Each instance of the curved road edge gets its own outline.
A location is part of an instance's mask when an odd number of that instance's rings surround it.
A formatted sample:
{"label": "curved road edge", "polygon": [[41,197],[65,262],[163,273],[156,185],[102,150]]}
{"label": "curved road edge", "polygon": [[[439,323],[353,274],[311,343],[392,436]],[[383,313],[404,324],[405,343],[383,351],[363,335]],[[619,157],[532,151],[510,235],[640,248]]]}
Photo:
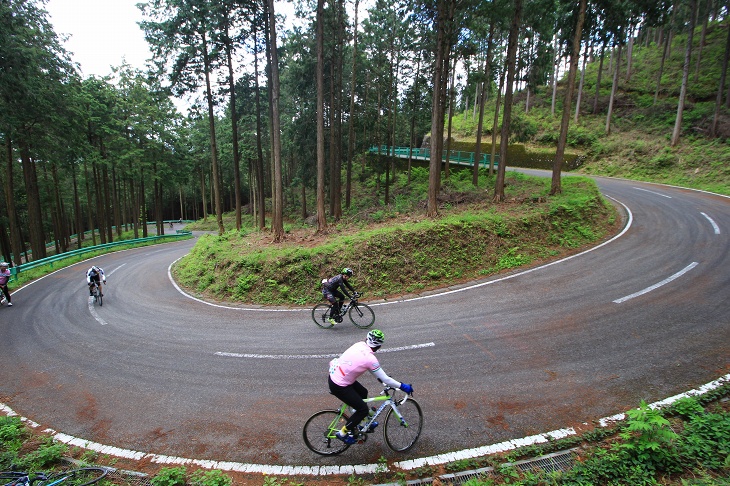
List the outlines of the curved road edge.
{"label": "curved road edge", "polygon": [[[272,475],[301,476],[371,474],[382,472],[382,464],[370,464],[331,466],[281,466],[195,459],[147,453],[102,444],[75,437],[50,429],[44,429],[43,432],[49,434],[56,440],[65,444],[125,459],[142,460],[160,464],[181,466],[194,465],[207,469],[246,473],[256,473]],[[523,447],[547,442],[579,434],[571,427],[489,445],[426,457],[397,462],[392,465],[402,470],[411,470],[428,465],[436,465],[508,451]],[[681,398],[701,396],[726,384],[730,384],[730,374],[726,374],[718,379],[686,392],[650,404],[651,409],[669,406]],[[625,418],[625,412],[612,416],[598,419],[599,427],[608,427]],[[6,416],[19,416],[13,410],[1,402],[0,409]],[[19,418],[32,428],[40,428],[40,425],[24,417]]]}

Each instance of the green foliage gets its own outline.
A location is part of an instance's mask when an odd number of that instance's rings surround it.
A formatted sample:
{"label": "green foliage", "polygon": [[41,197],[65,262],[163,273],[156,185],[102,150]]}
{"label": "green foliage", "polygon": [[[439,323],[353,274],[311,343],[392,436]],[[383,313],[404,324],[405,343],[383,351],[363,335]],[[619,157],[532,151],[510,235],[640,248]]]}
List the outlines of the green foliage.
{"label": "green foliage", "polygon": [[210,471],[196,470],[190,477],[189,483],[194,486],[231,486],[232,482],[231,478],[219,470],[208,470]]}
{"label": "green foliage", "polygon": [[34,450],[24,455],[19,456],[16,460],[15,465],[18,470],[27,470],[29,471],[43,469],[58,463],[68,450],[68,446],[64,444],[55,442],[51,437],[44,437],[41,441],[40,445]]}
{"label": "green foliage", "polygon": [[685,466],[689,467],[698,466],[707,469],[717,470],[726,469],[730,463],[730,414],[704,413],[692,416],[683,433],[683,438],[678,447],[680,454],[684,459]]}
{"label": "green foliage", "polygon": [[[594,182],[580,177],[567,178],[561,195],[547,198],[549,179],[516,174],[509,174],[507,195],[524,202],[518,211],[492,204],[490,195],[472,185],[470,170],[454,170],[444,184],[446,197],[455,204],[440,220],[412,217],[395,225],[370,229],[357,229],[357,219],[364,216],[370,221],[392,217],[395,213],[391,205],[365,215],[354,215],[355,223],[345,231],[334,231],[324,244],[313,247],[285,244],[271,247],[252,244],[249,239],[260,239],[258,234],[245,235],[230,231],[221,236],[202,235],[194,248],[173,267],[173,274],[182,285],[215,299],[263,304],[312,304],[321,301],[319,280],[333,274],[346,262],[355,269],[354,286],[373,297],[442,286],[521,266],[567,248],[574,248],[594,241],[605,233],[605,224],[614,214],[604,202]],[[398,210],[414,216],[423,196],[404,186],[397,186]],[[414,168],[412,179],[426,178],[426,172]]]}
{"label": "green foliage", "polygon": [[627,412],[628,417],[626,430],[620,434],[624,442],[621,447],[629,453],[635,463],[650,467],[655,467],[667,470],[677,469],[677,456],[675,444],[678,436],[670,427],[670,422],[663,416],[661,410],[650,408],[643,400],[638,409],[633,409]]}
{"label": "green foliage", "polygon": [[186,483],[186,467],[180,467],[162,468],[155,476],[150,479],[151,486],[184,486]]}

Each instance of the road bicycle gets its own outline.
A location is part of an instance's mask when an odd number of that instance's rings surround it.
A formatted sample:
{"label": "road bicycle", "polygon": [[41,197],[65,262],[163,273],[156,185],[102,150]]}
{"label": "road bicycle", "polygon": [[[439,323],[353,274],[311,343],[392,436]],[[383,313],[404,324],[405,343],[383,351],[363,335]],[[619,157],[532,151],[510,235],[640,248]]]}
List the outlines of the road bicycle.
{"label": "road bicycle", "polygon": [[336,314],[332,313],[332,305],[328,303],[320,303],[315,306],[312,311],[312,318],[317,325],[323,328],[331,328],[335,325],[329,321],[330,316],[338,323],[342,322],[342,318],[347,314],[351,322],[357,327],[363,329],[371,327],[375,320],[374,312],[369,306],[358,301],[360,294],[355,293],[348,304],[342,305],[340,313]]}
{"label": "road bicycle", "polygon": [[102,467],[83,467],[85,468],[74,469],[49,475],[43,472],[34,472],[34,473],[10,471],[0,472],[0,485],[5,486],[53,486],[64,483],[64,486],[83,486],[93,484],[107,476],[109,469]]}
{"label": "road bicycle", "polygon": [[[380,395],[363,400],[371,407],[371,414],[365,418],[353,433],[359,444],[366,442],[368,435],[373,432],[376,426],[376,419],[386,412],[384,423],[382,427],[385,441],[390,449],[397,452],[404,452],[413,447],[420,436],[423,424],[423,415],[420,405],[406,393],[400,400],[395,398],[396,389],[386,385]],[[303,439],[308,448],[319,455],[337,455],[348,449],[350,445],[336,437],[336,433],[341,430],[349,419],[349,414],[354,411],[344,404],[337,410],[323,410],[312,415],[306,422],[303,428]],[[378,409],[371,405],[382,401]]]}
{"label": "road bicycle", "polygon": [[96,304],[97,302],[99,306],[103,306],[103,296],[99,289],[99,284],[95,281],[94,280],[92,287],[92,293],[93,299]]}

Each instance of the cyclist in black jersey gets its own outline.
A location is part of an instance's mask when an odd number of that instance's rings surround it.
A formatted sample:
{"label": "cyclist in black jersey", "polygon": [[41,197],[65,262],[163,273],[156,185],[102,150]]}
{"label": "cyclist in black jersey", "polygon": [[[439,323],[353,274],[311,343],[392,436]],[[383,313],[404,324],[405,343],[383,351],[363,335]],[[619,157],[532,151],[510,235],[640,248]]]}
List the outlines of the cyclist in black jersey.
{"label": "cyclist in black jersey", "polygon": [[323,295],[332,305],[331,317],[329,319],[330,323],[334,324],[341,321],[339,314],[346,295],[350,299],[354,298],[347,291],[357,294],[355,290],[348,280],[353,274],[352,268],[346,267],[341,273],[328,279],[322,280],[322,291]]}

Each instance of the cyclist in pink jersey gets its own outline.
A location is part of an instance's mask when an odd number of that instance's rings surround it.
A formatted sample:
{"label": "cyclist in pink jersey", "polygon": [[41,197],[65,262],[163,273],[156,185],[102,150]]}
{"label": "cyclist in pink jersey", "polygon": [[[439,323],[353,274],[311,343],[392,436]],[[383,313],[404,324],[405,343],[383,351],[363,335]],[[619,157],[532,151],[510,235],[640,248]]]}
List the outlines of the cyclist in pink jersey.
{"label": "cyclist in pink jersey", "polygon": [[[330,392],[346,404],[355,410],[343,428],[336,434],[339,439],[349,444],[356,442],[352,432],[368,414],[368,405],[362,400],[368,397],[368,390],[356,380],[367,371],[371,372],[382,382],[392,387],[400,389],[409,394],[413,394],[413,387],[409,384],[397,381],[387,375],[380,366],[379,362],[374,353],[379,349],[384,341],[384,335],[381,330],[376,329],[369,332],[365,340],[354,344],[349,348],[338,358],[333,359],[330,363],[328,383]],[[368,432],[371,432],[378,422],[374,422]]]}

